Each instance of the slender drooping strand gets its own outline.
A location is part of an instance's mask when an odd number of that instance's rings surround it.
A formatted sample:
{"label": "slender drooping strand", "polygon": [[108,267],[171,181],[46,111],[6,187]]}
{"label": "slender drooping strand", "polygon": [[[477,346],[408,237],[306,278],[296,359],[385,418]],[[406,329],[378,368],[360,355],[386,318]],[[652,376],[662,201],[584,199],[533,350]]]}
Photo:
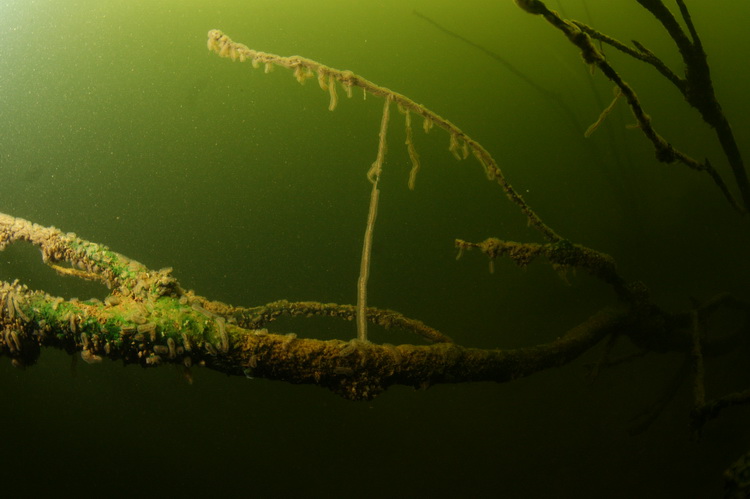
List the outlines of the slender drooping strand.
{"label": "slender drooping strand", "polygon": [[380,127],[378,152],[376,158],[367,174],[368,178],[372,184],[366,229],[363,244],[358,284],[357,309],[357,336],[360,341],[367,341],[367,320],[366,316],[367,298],[367,286],[369,275],[372,241],[379,200],[379,193],[378,184],[386,151],[386,139],[391,99],[388,95],[385,100]]}

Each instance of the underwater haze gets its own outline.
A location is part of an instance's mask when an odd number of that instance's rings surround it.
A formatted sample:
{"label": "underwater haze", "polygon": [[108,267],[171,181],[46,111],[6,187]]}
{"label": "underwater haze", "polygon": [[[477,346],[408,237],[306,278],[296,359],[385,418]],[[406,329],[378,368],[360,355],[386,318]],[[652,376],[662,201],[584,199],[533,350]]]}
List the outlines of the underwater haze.
{"label": "underwater haze", "polygon": [[[370,193],[367,171],[377,155],[382,99],[340,93],[335,111],[314,79],[301,86],[283,67],[270,72],[217,56],[206,49],[206,32],[215,28],[253,49],[288,56],[297,54],[358,75],[407,96],[454,123],[490,151],[509,180],[544,221],[567,239],[613,255],[626,279],[644,281],[657,305],[676,312],[724,291],[748,300],[748,220],[732,209],[707,175],[659,162],[622,101],[588,139],[583,134],[612,100],[612,83],[583,63],[577,49],[541,18],[525,13],[511,1],[353,0],[146,1],[0,0],[0,211],[101,243],[154,269],[171,266],[182,286],[208,298],[247,307],[284,299],[354,304]],[[586,375],[604,352],[602,344],[569,365],[509,383],[440,384],[423,391],[395,385],[370,402],[350,402],[318,387],[230,376],[195,367],[191,385],[170,365],[149,369],[107,361],[91,366],[58,350],[44,350],[37,364],[22,370],[0,357],[1,484],[10,495],[101,494],[110,496],[399,497],[721,497],[723,470],[750,448],[749,407],[730,408],[696,437],[690,432],[691,385],[686,379],[649,428],[637,430],[639,417],[653,408],[683,365],[683,354],[653,354],[603,370],[594,381]],[[422,163],[413,192],[408,187],[410,165],[402,117],[393,106],[373,244],[368,304],[423,321],[469,347],[514,348],[550,342],[617,298],[609,287],[580,271],[562,277],[543,261],[524,269],[498,258],[491,274],[486,256],[470,250],[457,260],[454,239],[544,242],[473,158],[458,161],[449,153],[449,135],[436,128],[426,134],[415,124],[414,143]],[[749,3],[686,0],[709,57],[716,91],[746,158],[750,125],[747,62]],[[731,176],[716,138],[674,88],[652,68],[605,48],[614,66],[635,89],[659,133],[694,158],[708,157],[728,180]],[[633,0],[549,0],[547,6],[625,42],[637,39],[680,73],[680,55],[658,22]],[[0,254],[0,278],[68,298],[106,297],[106,287],[56,275],[29,245],[13,244]],[[709,398],[750,386],[747,350],[707,363]],[[270,331],[324,339],[356,337],[355,323],[315,319],[280,320]],[[372,342],[419,343],[407,334],[370,327]],[[638,352],[625,340],[616,347],[617,357]]]}

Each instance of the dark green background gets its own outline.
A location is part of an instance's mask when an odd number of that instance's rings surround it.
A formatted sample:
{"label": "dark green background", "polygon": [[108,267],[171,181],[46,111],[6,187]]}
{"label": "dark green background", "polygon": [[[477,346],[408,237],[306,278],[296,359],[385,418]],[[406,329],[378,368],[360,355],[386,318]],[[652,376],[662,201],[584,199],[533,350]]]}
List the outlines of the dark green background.
{"label": "dark green background", "polygon": [[[748,298],[748,224],[732,211],[708,178],[679,165],[660,165],[622,103],[590,140],[582,133],[611,99],[611,85],[598,73],[591,77],[574,47],[546,23],[505,1],[377,1],[311,0],[125,2],[20,0],[0,3],[0,211],[79,234],[156,268],[171,266],[182,285],[208,297],[240,305],[257,305],[281,298],[354,303],[369,192],[365,174],[376,153],[382,100],[342,97],[334,113],[314,80],[301,88],[285,69],[267,75],[207,52],[205,32],[215,27],[252,48],[284,55],[299,54],[360,75],[411,97],[457,124],[492,153],[512,183],[547,222],[565,237],[612,254],[627,278],[644,280],[660,305],[674,311],[724,290]],[[649,431],[629,437],[633,418],[656,401],[683,361],[679,354],[655,355],[605,371],[592,384],[584,366],[600,359],[600,347],[569,366],[509,384],[440,385],[423,392],[396,386],[372,402],[351,403],[316,387],[234,378],[195,368],[192,387],[170,366],[149,370],[107,362],[92,367],[56,351],[45,351],[37,365],[22,371],[0,361],[0,482],[5,491],[143,496],[472,497],[713,497],[721,493],[721,472],[750,446],[747,408],[728,411],[695,441],[688,431],[689,387],[686,382]],[[474,251],[456,262],[452,239],[481,240],[488,236],[539,242],[521,215],[471,159],[458,164],[447,151],[448,135],[436,129],[426,136],[417,125],[414,138],[423,163],[414,193],[407,189],[408,168],[401,115],[393,110],[374,244],[369,302],[427,322],[465,345],[510,348],[549,341],[615,298],[607,287],[580,272],[564,281],[544,263],[522,270],[503,260],[490,275],[486,258]],[[744,151],[750,131],[747,62],[749,5],[742,1],[688,1],[712,63],[717,91]],[[670,85],[651,69],[607,50],[612,62],[637,90],[657,129],[677,147],[728,172],[715,139]],[[632,0],[550,1],[549,5],[623,40],[638,39],[679,71],[682,63],[658,24]],[[14,245],[0,255],[0,276],[67,297],[105,296],[105,288],[58,277],[42,265],[37,249]],[[572,108],[576,127],[546,99],[497,62],[413,15],[414,9],[496,53]],[[748,386],[747,351],[707,363],[709,396]],[[319,338],[355,336],[354,324],[302,319],[279,324],[275,330]],[[414,338],[370,328],[374,342],[412,342]],[[623,341],[616,354],[633,352]]]}

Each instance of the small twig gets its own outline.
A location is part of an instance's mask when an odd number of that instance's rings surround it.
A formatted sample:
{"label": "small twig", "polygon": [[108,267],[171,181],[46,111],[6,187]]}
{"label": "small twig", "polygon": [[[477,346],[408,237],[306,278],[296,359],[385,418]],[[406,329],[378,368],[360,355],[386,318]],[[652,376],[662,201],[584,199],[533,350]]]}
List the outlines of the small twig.
{"label": "small twig", "polygon": [[577,268],[585,270],[594,276],[611,285],[620,299],[627,303],[642,303],[645,299],[645,291],[630,285],[618,273],[614,259],[609,255],[578,244],[574,244],[566,240],[546,244],[524,243],[503,240],[496,238],[489,238],[479,243],[469,242],[459,239],[455,239],[455,246],[462,252],[467,249],[476,248],[485,254],[490,258],[491,264],[499,256],[506,256],[519,266],[524,268],[538,256],[544,256],[552,265],[555,270],[562,271],[571,268]]}
{"label": "small twig", "polygon": [[609,45],[618,50],[634,58],[650,64],[684,93],[686,82],[675,73],[660,59],[643,45],[635,40],[631,40],[637,49],[636,51],[623,43],[609,36],[598,31],[582,22],[573,20],[571,22],[577,26],[591,37]]}
{"label": "small twig", "polygon": [[619,335],[613,333],[607,340],[604,346],[604,349],[599,359],[596,363],[587,365],[589,369],[587,376],[588,378],[593,380],[597,378],[602,368],[610,365],[609,357],[618,339]]}
{"label": "small twig", "polygon": [[750,389],[740,392],[736,392],[714,400],[704,405],[693,412],[693,421],[696,428],[700,428],[709,421],[717,417],[722,410],[729,407],[746,404],[750,404]]}
{"label": "small twig", "polygon": [[[650,351],[644,349],[634,353],[621,356],[611,360],[601,359],[607,361],[600,366],[596,367],[596,371],[600,371],[602,367],[603,368],[611,368],[615,367],[619,365],[626,364],[633,362],[638,359],[643,357],[650,353]],[[586,366],[593,372],[595,368],[595,365],[590,364]]]}
{"label": "small twig", "polygon": [[[298,317],[309,317],[313,316],[332,317],[350,321],[356,318],[357,311],[355,305],[349,305],[309,301],[303,302],[291,302],[284,300],[280,300],[257,307],[234,307],[224,304],[220,304],[216,308],[216,302],[211,302],[205,306],[210,310],[215,310],[222,315],[234,317],[239,325],[247,329],[260,329],[281,316]],[[418,335],[432,343],[453,343],[452,339],[439,331],[426,325],[418,320],[409,318],[393,310],[386,310],[368,306],[366,313],[367,320],[386,329],[400,328]]]}
{"label": "small twig", "polygon": [[662,413],[670,402],[678,393],[689,371],[689,362],[685,360],[668,384],[657,401],[652,405],[631,418],[632,425],[627,432],[631,435],[637,435],[645,432]]}
{"label": "small twig", "polygon": [[683,0],[677,0],[677,3],[681,12],[682,17],[686,24],[691,35],[693,47],[697,49],[702,51],[702,45],[701,41],[688,10],[686,5]]}
{"label": "small twig", "polygon": [[540,95],[548,100],[554,107],[570,124],[576,131],[581,130],[582,126],[577,116],[566,102],[562,99],[560,94],[543,87],[499,54],[447,28],[431,18],[415,10],[413,14],[427,22],[440,31],[483,53],[500,64],[509,72],[518,78]]}
{"label": "small twig", "polygon": [[697,310],[691,311],[692,333],[692,346],[690,354],[691,362],[693,373],[693,387],[694,407],[696,410],[705,405],[705,389],[704,380],[705,374],[701,344],[701,321]]}
{"label": "small twig", "polygon": [[584,133],[584,137],[587,138],[591,136],[599,127],[603,123],[607,116],[611,113],[618,101],[622,94],[621,93],[619,87],[614,87],[614,97],[610,104],[602,111],[597,119],[593,124],[588,127]]}

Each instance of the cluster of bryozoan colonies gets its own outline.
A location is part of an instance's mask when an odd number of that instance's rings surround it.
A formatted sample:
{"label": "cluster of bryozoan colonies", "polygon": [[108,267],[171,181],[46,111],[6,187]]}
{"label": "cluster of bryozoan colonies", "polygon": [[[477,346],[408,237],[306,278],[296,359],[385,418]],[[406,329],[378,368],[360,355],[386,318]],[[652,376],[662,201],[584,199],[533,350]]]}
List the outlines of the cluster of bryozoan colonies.
{"label": "cluster of bryozoan colonies", "polygon": [[0,282],[0,317],[5,324],[13,324],[17,322],[17,319],[25,321],[29,320],[23,311],[22,307],[24,300],[24,295],[28,290],[27,285],[21,285],[17,279],[12,283]]}
{"label": "cluster of bryozoan colonies", "polygon": [[[82,359],[88,363],[100,363],[103,355],[117,357],[118,355],[117,348],[121,349],[120,353],[128,360],[135,361],[147,366],[155,366],[160,364],[163,359],[168,359],[171,363],[181,358],[186,367],[191,367],[192,359],[188,356],[184,356],[185,348],[181,345],[177,345],[172,337],[166,338],[166,344],[156,344],[156,325],[152,323],[147,323],[136,326],[127,326],[120,329],[121,340],[113,342],[106,340],[106,336],[95,333],[90,335],[83,331],[76,337],[80,342]],[[71,319],[71,328],[75,328],[75,319]],[[133,359],[128,358],[133,355]]]}
{"label": "cluster of bryozoan colonies", "polygon": [[216,356],[218,352],[227,353],[229,349],[229,340],[226,328],[226,320],[223,316],[210,312],[204,308],[198,299],[192,299],[187,295],[182,295],[179,300],[180,304],[185,305],[189,303],[192,309],[207,319],[214,321],[215,329],[217,333],[217,337],[214,341],[215,345],[210,342],[205,342],[206,347],[210,354]]}
{"label": "cluster of bryozoan colonies", "polygon": [[[218,338],[213,343],[202,338],[198,335],[181,332],[179,337],[169,336],[157,319],[153,322],[154,314],[159,315],[145,303],[131,302],[126,305],[133,308],[123,316],[127,324],[114,328],[103,326],[98,323],[84,320],[73,310],[63,316],[81,354],[82,359],[88,363],[98,363],[106,356],[112,359],[122,359],[127,363],[137,363],[145,367],[157,366],[165,362],[182,364],[185,369],[184,375],[189,382],[192,378],[189,370],[195,361],[204,366],[208,359],[228,350],[228,339],[222,318],[215,321]],[[105,304],[114,307],[121,305],[124,299],[116,296],[111,296],[105,299]]]}
{"label": "cluster of bryozoan colonies", "polygon": [[[63,244],[61,240],[63,236],[61,232],[53,227],[49,228],[30,223],[22,219],[12,218],[12,222],[8,223],[4,225],[5,231],[3,241],[4,244],[18,240],[31,242],[40,248],[45,263],[65,260],[68,255],[72,252],[70,248]],[[0,249],[5,249],[3,245]]]}
{"label": "cluster of bryozoan colonies", "polygon": [[121,283],[118,288],[118,293],[124,297],[128,297],[136,299],[142,299],[146,301],[152,301],[162,296],[176,296],[182,293],[175,278],[171,276],[172,268],[164,268],[158,271],[150,271],[141,264],[131,260],[126,269],[119,274],[118,279]]}
{"label": "cluster of bryozoan colonies", "polygon": [[3,328],[0,337],[0,343],[4,349],[11,355],[15,355],[21,352],[22,346],[20,334],[22,321],[29,321],[22,309],[23,295],[24,290],[17,280],[10,284],[4,282],[0,283],[0,316]]}
{"label": "cluster of bryozoan colonies", "polygon": [[214,29],[214,30],[209,31],[207,45],[208,49],[215,52],[222,57],[230,57],[233,61],[238,59],[243,62],[246,60],[246,55],[249,50],[248,47],[243,45],[232,42],[230,38],[224,34],[219,30]]}
{"label": "cluster of bryozoan colonies", "polygon": [[32,324],[28,315],[31,313],[29,306],[29,300],[31,295],[43,295],[48,298],[52,298],[40,291],[31,292],[26,285],[20,285],[17,279],[12,283],[0,281],[0,326],[2,330],[0,334],[0,352],[11,356],[13,365],[23,367],[27,361],[33,361],[38,354],[38,345],[42,345],[46,336],[52,329],[43,320]]}
{"label": "cluster of bryozoan colonies", "polygon": [[[112,359],[122,359],[127,363],[137,363],[143,366],[156,366],[164,362],[181,363],[186,367],[185,377],[191,379],[189,369],[195,360],[202,366],[208,359],[229,351],[229,339],[224,318],[211,313],[202,308],[196,299],[193,307],[183,304],[193,315],[197,311],[206,317],[200,322],[213,326],[206,327],[203,334],[211,332],[215,337],[207,338],[199,334],[181,332],[179,336],[173,336],[161,325],[159,312],[149,303],[125,299],[116,295],[107,296],[103,304],[95,299],[80,301],[75,298],[68,301],[46,295],[42,302],[46,304],[41,309],[37,304],[30,308],[27,298],[29,292],[27,288],[17,283],[9,284],[0,282],[0,318],[4,327],[0,338],[0,347],[12,357],[15,365],[24,365],[23,359],[34,350],[25,350],[31,345],[55,344],[67,349],[72,346],[81,352],[81,358],[88,363],[99,363],[106,356]],[[46,308],[53,323],[49,324],[37,314]],[[36,313],[31,318],[32,310]]]}

